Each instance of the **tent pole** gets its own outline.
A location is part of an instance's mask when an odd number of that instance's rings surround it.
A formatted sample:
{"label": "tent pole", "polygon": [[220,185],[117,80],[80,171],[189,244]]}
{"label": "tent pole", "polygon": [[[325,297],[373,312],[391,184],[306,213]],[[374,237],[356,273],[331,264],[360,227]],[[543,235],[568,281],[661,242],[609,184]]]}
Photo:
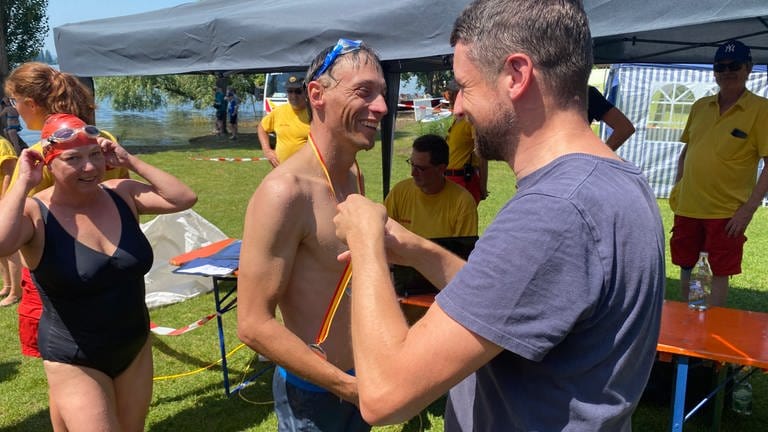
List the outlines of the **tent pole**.
{"label": "tent pole", "polygon": [[385,72],[385,80],[387,85],[386,102],[388,108],[388,112],[382,120],[381,125],[382,159],[382,181],[383,193],[382,197],[386,197],[389,191],[390,187],[392,160],[393,159],[394,133],[400,84],[400,72]]}

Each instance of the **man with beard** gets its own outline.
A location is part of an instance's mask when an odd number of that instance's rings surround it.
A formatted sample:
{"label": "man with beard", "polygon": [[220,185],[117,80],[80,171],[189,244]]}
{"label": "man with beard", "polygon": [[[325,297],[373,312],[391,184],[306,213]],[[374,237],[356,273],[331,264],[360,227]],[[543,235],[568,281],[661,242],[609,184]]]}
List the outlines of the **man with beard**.
{"label": "man with beard", "polygon": [[[458,17],[451,36],[454,53],[454,73],[460,89],[454,110],[467,116],[476,129],[478,150],[484,159],[506,161],[517,178],[518,192],[500,211],[465,262],[388,219],[383,207],[354,194],[341,204],[335,219],[337,234],[350,248],[340,259],[352,258],[352,336],[361,412],[370,423],[394,423],[407,419],[449,390],[444,430],[555,430],[612,431],[631,430],[631,418],[647,380],[655,355],[665,279],[664,236],[656,201],[639,168],[618,158],[589,128],[584,110],[588,75],[592,64],[591,39],[586,15],[579,0],[475,0]],[[424,317],[409,329],[399,310],[388,272],[387,261],[413,266],[438,287],[444,287]]]}
{"label": "man with beard", "polygon": [[[316,56],[308,71],[305,89],[310,109],[310,129],[308,143],[266,176],[251,198],[245,218],[238,279],[238,336],[245,344],[278,364],[273,380],[273,391],[279,431],[367,431],[371,427],[363,421],[357,407],[357,386],[353,371],[353,360],[350,333],[350,297],[344,294],[349,274],[345,265],[335,259],[346,247],[335,235],[333,221],[337,204],[353,193],[363,193],[362,175],[356,162],[357,152],[372,149],[380,121],[387,112],[384,96],[386,87],[381,65],[376,54],[361,42],[343,39]],[[276,318],[276,307],[281,311],[282,322]]]}

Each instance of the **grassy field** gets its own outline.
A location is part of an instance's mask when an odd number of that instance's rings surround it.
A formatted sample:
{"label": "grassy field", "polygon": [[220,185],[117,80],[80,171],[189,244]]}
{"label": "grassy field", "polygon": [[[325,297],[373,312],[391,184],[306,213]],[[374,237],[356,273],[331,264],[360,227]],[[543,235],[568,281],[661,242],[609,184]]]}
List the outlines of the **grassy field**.
{"label": "grassy field", "polygon": [[[240,346],[235,334],[235,313],[223,315],[231,383],[235,385],[257,374],[253,382],[236,396],[227,399],[223,391],[216,324],[212,322],[196,330],[178,337],[153,337],[156,381],[146,431],[271,431],[276,429],[271,400],[271,365],[258,362],[254,352]],[[208,137],[191,140],[189,146],[173,148],[132,148],[146,161],[164,168],[188,183],[198,192],[199,200],[195,210],[232,237],[241,237],[242,220],[249,197],[269,169],[268,162],[238,163],[195,161],[190,157],[249,157],[261,155],[255,135],[246,133],[236,142]],[[16,308],[0,309],[0,330],[5,342],[0,348],[0,431],[50,431],[47,407],[46,384],[40,360],[22,357],[19,353]],[[729,306],[768,313],[768,274],[765,270],[768,254],[768,209],[759,209],[748,231],[743,274],[733,278]],[[753,377],[754,397],[754,415],[743,418],[725,409],[722,431],[762,431],[768,423],[768,381],[763,374]],[[214,311],[212,294],[206,294],[185,302],[152,310],[151,319],[160,326],[181,327]],[[479,206],[481,231],[489,224],[500,207],[515,193],[514,177],[503,163],[490,163],[490,197]],[[419,134],[442,131],[445,126],[437,123],[426,126],[411,124],[398,126],[393,169],[393,183],[409,175],[406,162],[412,139]],[[635,431],[660,431],[668,427],[669,411],[667,404],[643,402],[633,417]],[[374,429],[378,431],[442,431],[442,402],[438,401],[417,417],[404,424]],[[382,198],[381,173],[381,155],[377,149],[360,155],[360,162],[366,177],[368,196],[379,202]],[[668,261],[666,298],[680,300],[677,271]],[[658,200],[667,232],[671,226],[671,215],[666,200]],[[687,424],[686,430],[703,430],[708,418],[697,416]],[[268,217],[270,209],[264,209],[264,217]]]}

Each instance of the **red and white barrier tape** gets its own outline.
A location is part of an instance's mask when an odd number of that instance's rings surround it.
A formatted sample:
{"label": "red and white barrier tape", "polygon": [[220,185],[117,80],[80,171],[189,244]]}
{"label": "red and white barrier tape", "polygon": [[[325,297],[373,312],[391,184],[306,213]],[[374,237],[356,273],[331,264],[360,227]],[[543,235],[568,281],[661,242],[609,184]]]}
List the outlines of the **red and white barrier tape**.
{"label": "red and white barrier tape", "polygon": [[191,157],[190,160],[203,161],[230,162],[247,162],[266,161],[270,159],[264,157],[241,158],[239,157]]}
{"label": "red and white barrier tape", "polygon": [[167,336],[177,336],[188,332],[200,327],[208,322],[212,319],[218,315],[213,313],[192,323],[180,328],[176,329],[171,328],[167,327],[162,327],[150,321],[150,330],[154,333],[158,335]]}

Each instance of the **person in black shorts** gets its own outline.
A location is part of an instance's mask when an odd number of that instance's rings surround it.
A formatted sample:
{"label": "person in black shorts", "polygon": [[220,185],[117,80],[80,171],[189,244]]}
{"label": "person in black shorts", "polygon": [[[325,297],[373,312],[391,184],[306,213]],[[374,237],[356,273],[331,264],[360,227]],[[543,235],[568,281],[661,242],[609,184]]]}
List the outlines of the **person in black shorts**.
{"label": "person in black shorts", "polygon": [[230,89],[227,94],[226,98],[227,104],[227,111],[229,118],[229,123],[231,131],[230,140],[237,140],[238,130],[238,117],[240,100],[235,93],[234,90]]}
{"label": "person in black shorts", "polygon": [[226,98],[224,90],[220,87],[216,87],[215,91],[214,102],[213,106],[215,110],[216,120],[216,131],[218,136],[228,133],[226,125],[227,115],[227,108],[228,104]]}

